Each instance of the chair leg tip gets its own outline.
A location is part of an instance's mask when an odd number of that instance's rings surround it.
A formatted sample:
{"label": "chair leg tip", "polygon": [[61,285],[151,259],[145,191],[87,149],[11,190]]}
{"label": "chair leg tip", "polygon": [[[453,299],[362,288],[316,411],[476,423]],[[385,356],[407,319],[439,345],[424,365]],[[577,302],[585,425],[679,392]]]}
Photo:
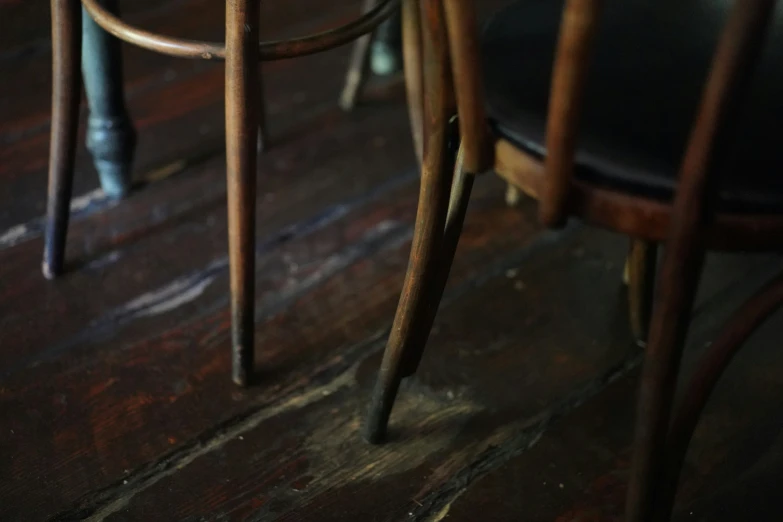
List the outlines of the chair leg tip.
{"label": "chair leg tip", "polygon": [[131,168],[130,163],[119,162],[96,159],[95,164],[104,194],[109,198],[117,200],[127,197],[130,193],[133,187]]}
{"label": "chair leg tip", "polygon": [[232,340],[231,357],[232,379],[234,383],[241,387],[246,387],[251,385],[254,378],[255,362],[253,318],[254,308],[252,299],[246,301],[232,300]]}
{"label": "chair leg tip", "polygon": [[44,277],[48,280],[53,280],[62,274],[62,267],[58,267],[53,265],[48,262],[44,261],[42,264],[42,273]]}
{"label": "chair leg tip", "polygon": [[249,384],[248,372],[243,369],[235,369],[233,372],[232,379],[235,384],[240,387],[247,387]]}
{"label": "chair leg tip", "polygon": [[355,97],[348,95],[343,95],[340,99],[338,104],[341,109],[346,112],[352,112],[355,107]]}
{"label": "chair leg tip", "polygon": [[378,393],[378,390],[376,389],[369,411],[366,423],[364,429],[364,439],[371,444],[379,444],[385,441],[390,408],[384,408],[383,395]]}
{"label": "chair leg tip", "polygon": [[[243,361],[235,361],[232,370],[232,379],[235,384],[241,387],[245,387],[249,386],[252,365],[248,365]],[[239,353],[236,349],[234,353],[237,358]]]}
{"label": "chair leg tip", "polygon": [[363,76],[360,71],[350,70],[347,77],[346,82],[339,98],[338,104],[341,109],[346,112],[350,112],[355,108],[359,92],[363,82]]}
{"label": "chair leg tip", "polygon": [[367,442],[371,444],[376,445],[380,444],[384,442],[386,437],[386,432],[385,428],[377,424],[368,424],[365,428],[364,433],[364,437]]}
{"label": "chair leg tip", "polygon": [[623,270],[622,279],[622,283],[627,287],[630,283],[630,263],[629,259],[626,259]]}
{"label": "chair leg tip", "polygon": [[402,60],[400,50],[386,42],[381,41],[377,41],[373,43],[370,54],[370,68],[373,73],[378,76],[390,76],[400,71],[402,67]]}

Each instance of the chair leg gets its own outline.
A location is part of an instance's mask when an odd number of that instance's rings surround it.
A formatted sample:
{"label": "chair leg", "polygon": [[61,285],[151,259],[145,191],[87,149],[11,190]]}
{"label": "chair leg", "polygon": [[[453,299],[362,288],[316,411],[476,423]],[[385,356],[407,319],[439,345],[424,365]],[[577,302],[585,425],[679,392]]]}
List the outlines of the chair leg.
{"label": "chair leg", "polygon": [[505,201],[508,207],[512,207],[516,206],[519,202],[521,198],[521,190],[512,184],[511,183],[507,183],[505,195]]}
{"label": "chair leg", "polygon": [[626,509],[626,522],[650,522],[656,502],[656,490],[659,486],[664,463],[666,457],[664,453],[682,351],[690,321],[694,299],[704,260],[704,250],[699,246],[692,246],[689,252],[666,250],[658,277],[656,295],[650,324],[648,340],[637,407],[634,450]]}
{"label": "chair leg", "polygon": [[[82,51],[82,71],[87,99],[90,110],[87,132],[87,147],[92,156],[104,193],[111,198],[121,198],[128,194],[132,187],[132,166],[136,143],[136,134],[127,112],[123,88],[123,70],[121,42],[98,26],[84,9],[82,15],[83,44]],[[102,5],[108,12],[119,14],[118,0],[101,0]]]}
{"label": "chair leg", "polygon": [[638,344],[642,346],[646,344],[652,307],[657,263],[657,244],[645,241],[632,239],[627,262],[628,270],[628,284],[629,316],[632,332]]}
{"label": "chair leg", "polygon": [[233,380],[240,385],[246,385],[251,377],[254,365],[254,302],[255,280],[255,218],[258,121],[259,82],[258,77],[258,40],[259,2],[255,0],[227,0],[226,5],[226,140],[230,271],[231,287]]}
{"label": "chair leg", "polygon": [[464,175],[459,168],[450,194],[454,164],[453,152],[447,151],[447,137],[441,129],[432,129],[432,133],[440,133],[443,139],[431,140],[431,149],[427,151],[429,163],[435,168],[424,168],[422,178],[413,242],[407,274],[378,377],[374,390],[366,427],[365,436],[370,443],[378,443],[383,440],[391,411],[401,380],[415,371],[425,347],[443,291],[459,237],[473,181],[473,175]]}
{"label": "chair leg", "polygon": [[436,274],[431,281],[432,287],[427,290],[426,307],[414,329],[417,334],[410,342],[410,349],[406,351],[403,363],[402,376],[407,377],[412,375],[417,371],[445,289],[463,227],[475,176],[464,171],[462,167],[462,155],[461,150],[457,157],[450,156],[454,161],[448,162],[446,168],[453,169],[454,174],[442,243],[439,249]]}
{"label": "chair leg", "polygon": [[382,23],[377,29],[371,46],[370,57],[370,68],[373,73],[378,76],[388,76],[400,71],[401,59],[400,50],[401,20],[399,11]]}
{"label": "chair leg", "polygon": [[403,0],[401,9],[402,25],[403,55],[404,76],[408,109],[416,158],[421,166],[423,159],[424,127],[423,102],[423,75],[421,10],[418,0]]}
{"label": "chair leg", "polygon": [[[454,132],[458,127],[453,120],[450,126],[447,121],[454,106],[450,103],[453,90],[447,50],[439,42],[445,41],[446,32],[439,0],[429,0],[423,3],[412,0],[406,0],[408,14],[412,7],[426,9],[427,15],[418,18],[427,22],[421,24],[423,96],[428,100],[425,105],[427,126],[425,151],[413,240],[408,268],[401,295],[373,395],[364,435],[372,443],[380,442],[384,438],[389,416],[402,378],[414,368],[418,358],[416,354],[427,337],[431,323],[428,317],[434,315],[439,299],[434,299],[439,285],[437,279],[439,263],[443,261],[444,226],[447,220],[450,189],[454,172],[453,166],[454,148],[449,148]],[[452,211],[452,216],[459,216],[459,212]]]}
{"label": "chair leg", "polygon": [[81,79],[80,75],[81,33],[81,3],[77,0],[51,0],[53,61],[52,111],[45,243],[42,269],[44,276],[50,279],[62,273],[71,199],[79,114]]}
{"label": "chair leg", "polygon": [[[369,66],[370,48],[373,36],[372,34],[367,34],[357,39],[354,44],[351,59],[346,76],[346,80],[340,98],[339,104],[342,109],[346,111],[351,111],[355,107],[359,94],[365,83]],[[366,13],[373,9],[377,4],[379,0],[365,0],[362,12]]]}

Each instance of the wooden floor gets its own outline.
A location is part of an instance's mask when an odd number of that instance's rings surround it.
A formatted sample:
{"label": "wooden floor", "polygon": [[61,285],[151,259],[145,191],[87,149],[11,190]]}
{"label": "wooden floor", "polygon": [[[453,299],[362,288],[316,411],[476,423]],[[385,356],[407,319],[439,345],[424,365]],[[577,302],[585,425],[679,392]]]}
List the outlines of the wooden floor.
{"label": "wooden floor", "polygon": [[[273,145],[259,165],[257,277],[257,352],[259,384],[243,391],[231,383],[221,65],[171,59],[128,47],[125,57],[130,111],[138,127],[137,192],[119,205],[103,199],[86,151],[80,149],[66,277],[47,283],[39,273],[48,145],[50,65],[47,4],[42,1],[0,0],[0,19],[15,23],[0,35],[0,273],[0,521],[76,520],[197,521],[620,521],[628,469],[633,405],[641,353],[629,336],[621,275],[626,239],[576,224],[556,233],[539,228],[531,201],[512,209],[503,205],[503,184],[492,176],[478,181],[450,282],[420,372],[404,384],[392,419],[391,442],[374,448],[360,439],[359,430],[407,265],[418,185],[400,79],[373,83],[357,112],[344,114],[335,106],[349,49],[264,66]],[[677,521],[782,521],[780,486],[783,476],[783,352],[780,340],[783,318],[778,316],[758,334],[723,381],[701,424],[689,455],[676,516]],[[780,259],[764,256],[712,256],[705,276],[685,365],[686,374],[718,326],[739,302],[779,268]],[[151,29],[188,37],[222,38],[223,2],[202,0],[126,1],[127,19]],[[359,0],[326,9],[316,0],[263,3],[264,34],[274,38],[320,29],[352,17]]]}

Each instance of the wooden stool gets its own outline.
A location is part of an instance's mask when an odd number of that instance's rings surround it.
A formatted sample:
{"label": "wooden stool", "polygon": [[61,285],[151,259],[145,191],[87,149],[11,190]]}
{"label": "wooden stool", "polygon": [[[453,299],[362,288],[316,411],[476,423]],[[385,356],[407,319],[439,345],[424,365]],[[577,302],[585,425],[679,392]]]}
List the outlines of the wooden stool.
{"label": "wooden stool", "polygon": [[[226,140],[232,327],[233,381],[246,386],[252,373],[254,360],[255,218],[257,143],[259,132],[260,83],[258,61],[291,58],[327,50],[350,42],[372,31],[398,9],[399,0],[381,0],[358,19],[334,30],[290,40],[258,43],[259,5],[258,0],[226,0],[226,44],[188,40],[162,36],[129,25],[95,0],[52,0],[53,81],[50,163],[43,273],[48,279],[62,274],[72,187],[80,99],[82,28],[82,5],[85,12],[85,28],[93,23],[117,38],[150,50],[178,57],[226,61]],[[124,170],[117,171],[116,164],[129,169],[129,158],[118,158],[104,170],[121,180],[128,176]],[[91,67],[120,66],[110,60],[96,60],[84,63],[87,73]],[[85,74],[88,89],[100,90],[97,80],[108,76]],[[99,151],[99,140],[93,140],[92,150]],[[95,53],[106,48],[94,44],[91,48]],[[100,107],[94,104],[92,110],[100,112]],[[101,35],[91,29],[86,34]]]}

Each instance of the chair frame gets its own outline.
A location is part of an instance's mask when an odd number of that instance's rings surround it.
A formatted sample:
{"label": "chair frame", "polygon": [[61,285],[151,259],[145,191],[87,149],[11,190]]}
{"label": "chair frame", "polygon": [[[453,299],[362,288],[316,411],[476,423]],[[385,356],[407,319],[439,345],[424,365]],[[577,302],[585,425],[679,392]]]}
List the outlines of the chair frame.
{"label": "chair frame", "polygon": [[100,0],[51,0],[53,53],[52,117],[45,243],[42,269],[46,278],[53,278],[63,273],[78,128],[81,84],[82,8],[99,27],[119,39],[146,49],[177,57],[226,61],[226,138],[230,271],[231,288],[233,380],[240,385],[248,385],[254,368],[255,276],[255,220],[257,157],[262,129],[259,61],[286,59],[324,51],[350,42],[372,31],[398,8],[399,0],[380,0],[362,16],[338,28],[313,35],[281,41],[259,43],[258,32],[260,2],[256,0],[226,0],[226,42],[222,43],[189,40],[158,35],[128,24],[102,5]]}
{"label": "chair frame", "polygon": [[[705,255],[708,250],[778,251],[783,243],[783,214],[729,214],[716,212],[717,182],[734,121],[762,47],[775,0],[736,0],[718,44],[683,159],[673,201],[663,202],[588,184],[572,177],[583,89],[589,65],[590,44],[601,15],[602,0],[566,0],[555,57],[546,136],[547,157],[540,161],[504,139],[494,136],[487,125],[481,81],[474,0],[403,0],[405,56],[423,57],[420,77],[407,78],[411,112],[421,114],[422,127],[422,174],[419,204],[408,271],[369,410],[365,435],[371,443],[383,440],[400,381],[416,371],[446,282],[475,175],[493,171],[540,202],[539,214],[543,224],[559,228],[570,216],[632,237],[630,268],[632,323],[647,342],[637,409],[634,450],[626,507],[627,522],[669,521],[684,456],[703,407],[727,365],[753,331],[783,303],[783,275],[772,280],[730,318],[694,372],[679,409],[672,415],[679,365]],[[458,120],[461,143],[456,158],[448,146],[449,121]],[[660,267],[655,275],[656,243],[665,245]]]}

